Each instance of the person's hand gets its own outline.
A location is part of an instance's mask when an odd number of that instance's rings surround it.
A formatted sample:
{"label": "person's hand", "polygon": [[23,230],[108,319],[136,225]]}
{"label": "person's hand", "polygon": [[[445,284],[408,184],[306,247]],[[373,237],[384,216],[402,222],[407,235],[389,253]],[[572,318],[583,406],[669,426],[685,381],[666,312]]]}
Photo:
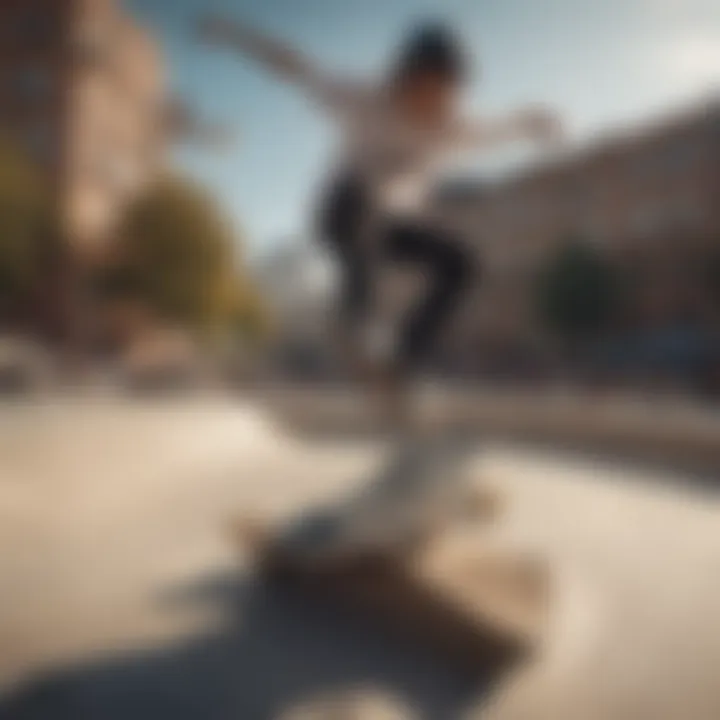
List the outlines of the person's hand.
{"label": "person's hand", "polygon": [[564,139],[565,135],[562,122],[557,114],[546,108],[540,107],[533,107],[523,110],[519,115],[518,120],[521,132],[530,139],[536,142],[546,144],[559,144]]}

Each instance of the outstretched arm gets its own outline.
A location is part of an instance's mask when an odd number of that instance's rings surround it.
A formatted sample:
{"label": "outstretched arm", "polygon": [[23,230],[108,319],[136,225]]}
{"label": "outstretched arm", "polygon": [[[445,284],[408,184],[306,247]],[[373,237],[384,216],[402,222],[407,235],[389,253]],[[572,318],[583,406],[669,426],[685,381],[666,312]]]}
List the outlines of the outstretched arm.
{"label": "outstretched arm", "polygon": [[197,31],[199,38],[206,43],[233,50],[257,62],[277,76],[301,86],[317,99],[330,105],[342,102],[344,84],[331,79],[322,72],[305,56],[291,47],[258,31],[241,21],[216,15],[207,15],[199,21]]}
{"label": "outstretched arm", "polygon": [[558,116],[549,110],[539,107],[528,107],[515,112],[504,118],[496,120],[486,120],[470,123],[460,128],[458,140],[461,147],[470,150],[489,150],[499,146],[513,142],[527,140],[543,144],[558,144],[564,137],[563,126]]}

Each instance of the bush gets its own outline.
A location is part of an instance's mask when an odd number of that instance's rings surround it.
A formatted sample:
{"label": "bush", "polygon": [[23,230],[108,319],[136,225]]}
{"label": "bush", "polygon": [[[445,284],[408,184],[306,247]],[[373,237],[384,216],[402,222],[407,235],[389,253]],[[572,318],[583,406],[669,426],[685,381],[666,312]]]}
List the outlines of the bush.
{"label": "bush", "polygon": [[617,298],[617,278],[612,266],[594,247],[574,239],[561,245],[540,273],[537,291],[537,303],[542,324],[556,337],[573,344],[585,342],[599,336],[607,326],[614,312]]}

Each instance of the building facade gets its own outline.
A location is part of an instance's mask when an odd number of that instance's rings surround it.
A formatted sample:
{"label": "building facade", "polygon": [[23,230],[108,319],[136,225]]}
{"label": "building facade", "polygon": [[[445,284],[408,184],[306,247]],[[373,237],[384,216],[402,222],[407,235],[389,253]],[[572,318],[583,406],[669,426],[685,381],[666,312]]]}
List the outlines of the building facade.
{"label": "building facade", "polygon": [[[532,372],[532,353],[547,350],[547,336],[539,321],[535,289],[538,275],[561,245],[571,238],[593,245],[625,273],[631,290],[620,319],[628,333],[677,324],[720,326],[718,299],[704,281],[705,262],[711,252],[720,252],[720,105],[708,103],[640,128],[597,139],[593,143],[565,151],[563,156],[494,181],[450,183],[437,197],[439,218],[462,237],[479,260],[480,278],[454,327],[447,333],[436,367],[451,374],[480,374],[514,367],[521,373]],[[318,260],[307,246],[297,245],[282,249],[266,261],[260,272],[266,296],[274,300],[282,342],[307,357],[332,354],[333,339],[328,335],[336,280],[319,282],[310,269]],[[414,301],[423,279],[393,268],[387,275],[382,303],[399,316]]]}
{"label": "building facade", "polygon": [[121,210],[158,171],[163,153],[164,78],[160,53],[151,37],[111,0],[3,0],[0,11],[0,123],[45,170],[56,195],[67,239],[79,253],[93,253],[110,234]]}
{"label": "building facade", "polygon": [[58,338],[88,333],[80,328],[91,322],[86,311],[93,305],[82,289],[86,269],[107,258],[116,226],[124,210],[161,169],[167,142],[165,120],[167,106],[163,65],[160,50],[150,35],[127,15],[116,0],[2,0],[0,7],[0,130],[42,169],[55,202],[61,238],[54,267],[38,301],[38,330]]}
{"label": "building facade", "polygon": [[709,289],[699,280],[707,253],[720,246],[720,103],[709,102],[635,130],[607,136],[556,159],[496,181],[480,185],[464,184],[447,189],[439,202],[443,218],[462,234],[478,255],[483,267],[483,278],[465,314],[449,339],[448,352],[463,355],[470,366],[492,344],[532,338],[539,331],[533,291],[538,271],[562,242],[574,238],[594,245],[629,273],[632,296],[622,319],[631,326],[644,327],[682,321],[717,322],[717,301],[709,297]]}

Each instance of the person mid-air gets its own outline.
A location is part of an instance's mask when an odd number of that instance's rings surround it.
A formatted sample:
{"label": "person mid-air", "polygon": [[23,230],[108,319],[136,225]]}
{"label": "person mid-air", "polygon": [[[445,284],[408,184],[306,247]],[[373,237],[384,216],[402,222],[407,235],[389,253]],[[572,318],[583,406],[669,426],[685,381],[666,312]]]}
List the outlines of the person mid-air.
{"label": "person mid-air", "polygon": [[[419,370],[468,289],[480,280],[476,258],[455,235],[433,219],[431,201],[442,170],[453,159],[515,140],[556,141],[561,127],[554,114],[538,108],[525,108],[499,120],[465,119],[460,112],[462,93],[468,83],[469,69],[465,54],[453,31],[440,23],[427,23],[413,29],[381,83],[360,82],[323,72],[300,53],[234,20],[208,16],[199,23],[202,40],[240,51],[305,91],[338,125],[344,142],[319,206],[319,233],[337,257],[341,271],[340,318],[341,341],[355,367],[368,372],[387,398],[400,397],[396,391]],[[393,344],[384,343],[384,352],[373,352],[368,329],[373,327],[378,273],[386,263],[417,264],[429,282],[424,296],[406,316]]]}

